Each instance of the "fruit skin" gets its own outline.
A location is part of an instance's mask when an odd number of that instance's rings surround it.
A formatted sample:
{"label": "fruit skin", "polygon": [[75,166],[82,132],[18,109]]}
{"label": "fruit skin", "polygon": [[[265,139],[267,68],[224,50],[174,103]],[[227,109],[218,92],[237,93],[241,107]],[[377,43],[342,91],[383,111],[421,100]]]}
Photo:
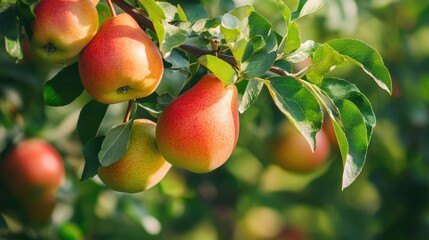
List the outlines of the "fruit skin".
{"label": "fruit skin", "polygon": [[34,223],[39,223],[44,224],[49,222],[56,200],[55,193],[62,183],[64,178],[64,168],[61,157],[57,151],[48,143],[41,139],[34,138],[25,140],[18,144],[6,157],[2,165],[1,172],[6,184],[10,189],[13,195],[20,201],[24,208],[30,221]]}
{"label": "fruit skin", "polygon": [[31,46],[34,53],[41,58],[52,63],[67,65],[77,61],[82,50],[91,40],[96,35],[98,28],[98,13],[93,3],[89,0],[41,0],[34,9],[35,19],[32,24],[32,29]]}
{"label": "fruit skin", "polygon": [[237,89],[234,84],[226,86],[214,74],[207,74],[192,88],[169,104],[159,117],[156,132],[156,138],[161,152],[167,161],[174,165],[196,173],[204,173],[212,171],[222,165],[230,156],[237,142],[239,133],[239,121],[237,101]]}
{"label": "fruit skin", "polygon": [[331,150],[330,142],[327,135],[322,128],[316,135],[316,148],[314,154],[311,150],[311,148],[305,139],[297,129],[290,124],[283,123],[281,127],[279,135],[274,142],[272,148],[272,156],[275,162],[287,170],[297,172],[306,173],[314,171],[320,167],[326,162]]}
{"label": "fruit skin", "polygon": [[164,70],[162,58],[156,46],[132,17],[125,13],[122,13],[105,21],[102,25],[98,33],[83,51],[79,63],[79,70],[82,83],[90,95],[97,101],[108,104],[126,101],[137,98],[141,98],[153,93],[160,82]]}
{"label": "fruit skin", "polygon": [[122,158],[113,164],[106,167],[102,166],[99,169],[98,176],[105,184],[116,191],[132,193],[144,191],[152,187],[162,180],[172,166],[164,159],[158,149],[155,138],[155,133],[156,123],[146,119],[136,119],[133,124],[128,149]]}

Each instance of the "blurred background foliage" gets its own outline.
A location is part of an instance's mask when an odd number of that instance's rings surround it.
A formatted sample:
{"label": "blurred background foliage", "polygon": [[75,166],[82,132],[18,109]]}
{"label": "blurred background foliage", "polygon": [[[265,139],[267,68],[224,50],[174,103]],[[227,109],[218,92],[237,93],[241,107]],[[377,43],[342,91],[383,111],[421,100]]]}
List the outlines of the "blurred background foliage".
{"label": "blurred background foliage", "polygon": [[[355,183],[342,192],[341,187],[342,162],[337,148],[333,146],[328,163],[314,173],[298,174],[286,171],[273,163],[270,154],[271,139],[285,118],[273,105],[267,92],[263,91],[256,103],[241,116],[241,129],[238,146],[226,164],[212,173],[199,175],[173,168],[160,184],[146,192],[135,194],[121,194],[104,187],[97,178],[84,182],[79,182],[83,167],[82,147],[75,130],[78,115],[81,108],[90,98],[85,94],[66,107],[49,107],[44,105],[42,94],[43,83],[59,70],[46,66],[31,58],[17,65],[3,51],[0,56],[0,150],[2,159],[9,144],[24,137],[40,137],[46,139],[56,147],[63,157],[67,172],[66,180],[58,194],[58,203],[53,214],[52,224],[44,227],[30,226],[13,211],[19,210],[9,198],[4,183],[0,183],[0,238],[15,239],[197,239],[211,240],[222,239],[429,239],[429,108],[429,2],[417,0],[326,0],[325,6],[319,11],[298,21],[303,42],[309,39],[321,42],[340,37],[356,38],[365,41],[379,51],[392,75],[395,91],[391,97],[378,89],[360,69],[348,66],[335,70],[333,74],[354,82],[372,103],[378,120],[370,146],[364,170]],[[273,25],[278,32],[284,32],[280,15],[263,0],[205,0],[204,3],[210,17],[221,15],[233,7],[252,3]],[[118,103],[110,107],[104,122],[104,131],[121,122],[125,107]],[[293,10],[299,0],[285,0]]]}

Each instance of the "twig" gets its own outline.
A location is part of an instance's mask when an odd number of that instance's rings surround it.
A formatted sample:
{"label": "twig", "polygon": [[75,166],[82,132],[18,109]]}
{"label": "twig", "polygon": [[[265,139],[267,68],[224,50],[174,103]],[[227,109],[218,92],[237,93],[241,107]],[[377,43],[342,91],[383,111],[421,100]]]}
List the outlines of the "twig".
{"label": "twig", "polygon": [[111,13],[113,17],[116,16],[116,12],[112,3],[112,0],[107,0],[107,3]]}
{"label": "twig", "polygon": [[129,100],[128,103],[127,109],[125,114],[123,122],[126,123],[129,121],[131,114],[131,112],[133,104],[133,100]]}
{"label": "twig", "polygon": [[[201,56],[209,54],[210,55],[216,56],[230,64],[232,67],[237,68],[237,63],[233,56],[225,54],[219,53],[218,51],[199,48],[188,44],[185,44],[178,47],[187,52],[197,58]],[[152,31],[156,32],[153,23],[149,19],[142,15],[140,11],[133,7],[123,0],[110,0],[114,3],[125,12],[127,13],[135,19],[139,25]],[[292,74],[282,69],[275,67],[271,67],[268,71],[284,76],[290,76],[295,77]]]}

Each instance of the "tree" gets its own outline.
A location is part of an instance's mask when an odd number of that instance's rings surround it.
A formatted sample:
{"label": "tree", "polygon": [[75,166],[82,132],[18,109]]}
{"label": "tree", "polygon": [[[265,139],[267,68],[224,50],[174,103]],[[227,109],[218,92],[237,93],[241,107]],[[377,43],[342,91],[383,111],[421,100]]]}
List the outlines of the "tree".
{"label": "tree", "polygon": [[[157,45],[163,57],[165,70],[163,79],[156,92],[147,97],[130,101],[125,114],[125,121],[108,131],[99,131],[106,113],[111,106],[91,100],[82,107],[77,124],[77,131],[81,139],[86,163],[81,179],[86,180],[96,175],[100,165],[111,164],[121,158],[127,148],[131,129],[132,121],[141,115],[156,118],[170,102],[190,88],[208,71],[214,73],[226,85],[237,84],[241,97],[239,108],[241,115],[253,105],[263,91],[268,91],[271,101],[285,117],[299,130],[313,150],[316,146],[315,135],[321,129],[324,118],[331,118],[338,139],[344,167],[342,181],[342,189],[348,187],[358,176],[363,169],[368,147],[375,125],[375,115],[368,99],[354,84],[347,80],[332,77],[331,71],[348,63],[356,65],[371,77],[379,87],[390,93],[392,91],[390,74],[376,50],[360,40],[347,38],[332,39],[320,44],[312,40],[302,41],[297,21],[321,8],[321,1],[301,1],[293,13],[289,6],[282,1],[267,1],[267,5],[274,9],[277,16],[282,17],[283,32],[276,31],[271,22],[254,6],[246,6],[235,8],[222,15],[210,17],[199,1],[182,2],[176,1],[159,2],[151,1],[133,1],[112,0],[113,4],[133,17],[143,28]],[[85,90],[79,79],[78,63],[63,67],[43,88],[44,102],[49,106],[65,106],[73,103]],[[20,59],[21,55],[20,45],[24,41],[21,34],[24,30],[31,38],[31,3],[20,1],[5,5],[0,18],[5,20],[5,36],[6,49],[10,55]],[[97,6],[101,22],[114,11],[112,6],[101,3]],[[311,58],[311,64],[298,71],[293,71],[296,64]]]}

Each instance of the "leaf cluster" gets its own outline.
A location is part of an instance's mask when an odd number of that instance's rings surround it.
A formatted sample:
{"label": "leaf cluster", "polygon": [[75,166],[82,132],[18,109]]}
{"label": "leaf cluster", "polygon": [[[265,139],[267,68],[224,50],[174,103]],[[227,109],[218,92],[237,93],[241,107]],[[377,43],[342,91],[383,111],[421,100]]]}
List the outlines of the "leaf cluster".
{"label": "leaf cluster", "polygon": [[[360,40],[352,39],[334,39],[324,43],[317,43],[311,40],[302,42],[297,20],[322,8],[324,0],[301,0],[296,11],[292,12],[282,0],[267,0],[266,4],[274,5],[284,22],[284,35],[274,30],[269,20],[250,5],[236,8],[220,16],[210,18],[201,1],[167,1],[141,0],[135,1],[113,0],[114,3],[137,20],[157,44],[163,56],[165,67],[164,77],[156,93],[146,98],[136,100],[135,105],[156,117],[169,102],[195,83],[198,78],[208,70],[212,72],[227,85],[242,82],[247,86],[240,92],[239,112],[243,113],[255,102],[264,87],[268,90],[274,103],[285,116],[303,135],[314,151],[316,145],[315,135],[321,128],[324,120],[329,116],[332,120],[344,163],[343,188],[347,187],[358,177],[364,165],[367,151],[376,122],[375,114],[369,101],[351,81],[332,77],[331,73],[335,68],[343,66],[348,63],[354,64],[370,76],[380,88],[390,93],[392,89],[390,75],[379,53],[373,48]],[[126,150],[133,117],[128,121],[113,128],[103,136],[98,136],[98,130],[107,110],[108,106],[92,100],[83,107],[78,122],[77,129],[84,146],[84,153],[87,163],[82,178],[84,180],[94,176],[99,165],[108,165],[116,161]],[[77,63],[66,67],[47,83],[44,90],[45,103],[52,106],[65,106],[73,101],[85,90],[79,80]],[[11,55],[19,59],[19,50],[14,50],[17,46],[20,34],[13,31],[13,26],[25,26],[23,19],[32,19],[25,14],[31,9],[27,1],[20,0],[16,3],[0,7],[1,32],[8,41],[6,48]],[[305,61],[309,62],[304,68],[294,71],[294,66]],[[100,12],[105,11],[106,7],[97,7]],[[10,44],[10,38],[14,44]]]}

